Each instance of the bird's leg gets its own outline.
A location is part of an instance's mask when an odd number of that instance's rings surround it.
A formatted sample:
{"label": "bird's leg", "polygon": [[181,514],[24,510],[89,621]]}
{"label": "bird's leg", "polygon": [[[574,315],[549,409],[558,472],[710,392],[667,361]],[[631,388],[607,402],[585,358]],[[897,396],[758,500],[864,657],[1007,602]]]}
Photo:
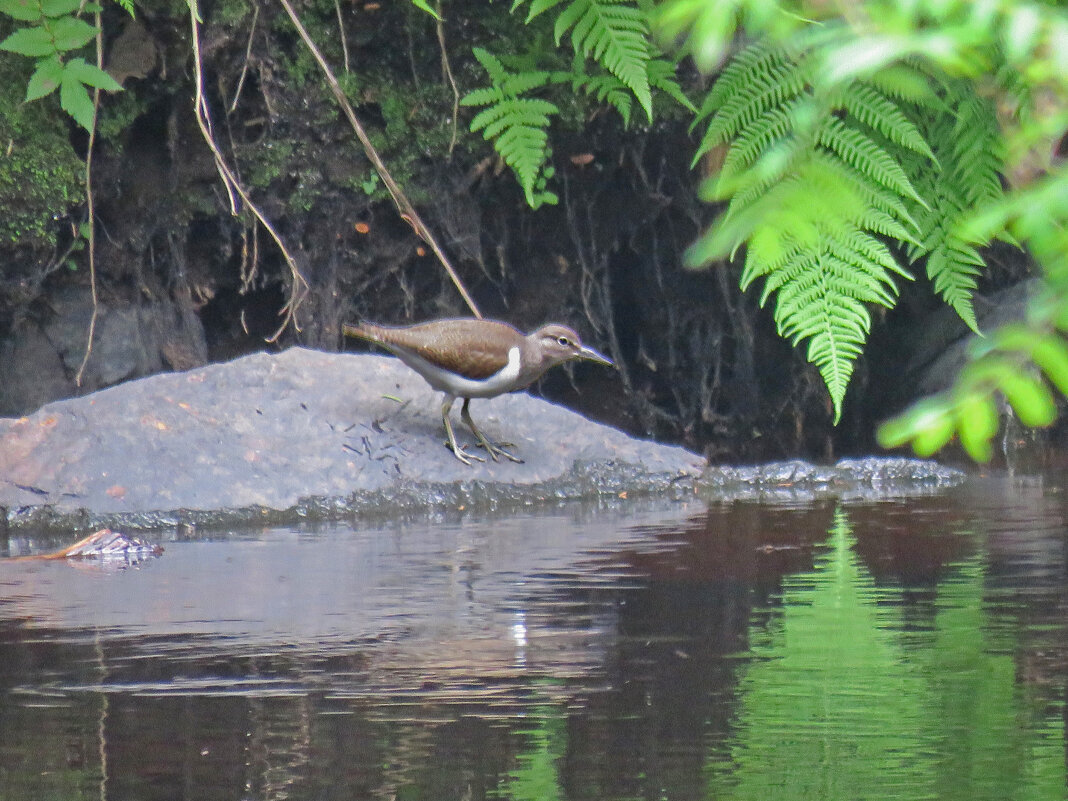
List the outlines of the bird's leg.
{"label": "bird's leg", "polygon": [[470,399],[465,397],[461,412],[461,417],[475,436],[480,446],[486,449],[495,462],[498,461],[498,454],[499,454],[516,463],[523,463],[523,460],[515,456],[497,445],[491,444],[476,426],[470,414],[469,409]]}
{"label": "bird's leg", "polygon": [[457,444],[452,426],[449,417],[452,405],[455,399],[451,395],[446,395],[442,407],[442,418],[448,440],[446,444],[457,458],[466,465],[471,466],[471,458],[484,463],[485,460],[480,457],[467,453],[462,447]]}

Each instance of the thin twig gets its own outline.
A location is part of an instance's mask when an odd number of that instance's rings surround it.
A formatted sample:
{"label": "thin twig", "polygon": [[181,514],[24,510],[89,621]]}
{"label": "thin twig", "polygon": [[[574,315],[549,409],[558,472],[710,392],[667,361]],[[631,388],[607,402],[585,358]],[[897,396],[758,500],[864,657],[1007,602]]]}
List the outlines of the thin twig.
{"label": "thin twig", "polygon": [[276,229],[253,201],[225,160],[213,138],[210,114],[203,88],[203,78],[197,14],[194,6],[190,4],[195,81],[195,115],[202,134],[213,155],[217,169],[227,190],[231,206],[231,212],[235,217],[240,215],[234,196],[235,192],[268,232],[278,246],[290,269],[293,281],[290,298],[282,308],[283,321],[278,330],[267,341],[275,341],[291,322],[297,331],[301,331],[296,315],[296,310],[308,291],[308,283],[302,275]]}
{"label": "thin twig", "polygon": [[444,34],[444,25],[441,1],[436,2],[437,19],[436,24],[436,31],[441,54],[442,70],[451,88],[453,94],[452,131],[448,153],[450,160],[456,144],[458,135],[458,119],[459,95],[458,88],[453,75],[448,57]]}
{"label": "thin twig", "polygon": [[389,192],[403,219],[409,223],[420,238],[430,246],[475,317],[482,318],[481,314],[431,232],[423,222],[414,208],[390,174],[355,115],[354,111],[331,69],[314,43],[288,0],[280,0],[302,39],[321,68],[336,99],[354,130],[367,156]]}
{"label": "thin twig", "polygon": [[346,74],[350,73],[350,62],[342,13],[339,0],[335,0],[334,4],[339,28],[339,33],[343,54],[343,61]]}
{"label": "thin twig", "polygon": [[[81,387],[83,376],[92,351],[99,308],[95,262],[95,213],[91,179],[92,156],[95,142],[97,120],[100,98],[100,88],[94,88],[93,99],[93,113],[88,142],[85,167],[85,182],[87,205],[87,236],[90,283],[92,306],[85,351],[80,365],[75,376],[75,385]],[[103,69],[103,53],[101,15],[98,10],[93,17],[97,31],[96,36],[96,45],[97,67]]]}
{"label": "thin twig", "polygon": [[254,4],[254,13],[247,44],[245,57],[238,83],[235,90],[233,100],[229,110],[231,114],[235,111],[240,97],[247,74],[256,27],[258,19],[259,6]]}

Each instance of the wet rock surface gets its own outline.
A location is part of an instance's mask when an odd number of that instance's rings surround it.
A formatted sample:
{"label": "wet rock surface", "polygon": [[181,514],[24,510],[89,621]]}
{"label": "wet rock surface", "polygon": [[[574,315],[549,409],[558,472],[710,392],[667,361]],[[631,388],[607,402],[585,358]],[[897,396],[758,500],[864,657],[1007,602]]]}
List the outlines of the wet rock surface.
{"label": "wet rock surface", "polygon": [[[524,462],[461,464],[445,446],[440,419],[441,396],[397,360],[384,356],[328,353],[296,348],[274,355],[258,354],[185,372],[155,375],[82,397],[48,404],[27,417],[0,419],[0,520],[10,528],[83,529],[107,526],[156,530],[185,524],[224,525],[283,523],[299,519],[407,516],[436,508],[513,511],[537,504],[595,497],[617,499],[651,493],[709,500],[803,501],[821,497],[864,498],[939,492],[964,480],[964,473],[931,462],[899,458],[846,459],[828,467],[795,460],[750,467],[708,466],[705,460],[681,448],[640,440],[537,398],[519,393],[472,404],[472,414],[488,436],[511,441]],[[453,418],[461,444],[472,440],[454,409]]]}
{"label": "wet rock surface", "polygon": [[[190,523],[276,522],[297,517],[326,517],[373,511],[389,514],[415,507],[521,505],[542,500],[657,491],[683,486],[692,496],[694,479],[705,466],[703,459],[680,448],[643,441],[523,393],[472,403],[472,414],[488,436],[512,441],[524,464],[501,461],[462,465],[444,445],[440,416],[441,396],[397,360],[375,355],[335,354],[296,348],[274,355],[258,354],[181,373],[162,374],[122,384],[85,397],[48,404],[28,417],[0,420],[0,503],[9,526],[80,527],[106,525],[153,528]],[[453,420],[461,443],[472,442],[454,407]]]}
{"label": "wet rock surface", "polygon": [[798,460],[777,462],[748,467],[710,466],[698,482],[701,496],[714,501],[737,500],[758,500],[768,502],[801,502],[829,497],[855,500],[933,494],[962,483],[966,478],[965,472],[932,461],[898,457],[843,459],[833,465],[821,466]]}

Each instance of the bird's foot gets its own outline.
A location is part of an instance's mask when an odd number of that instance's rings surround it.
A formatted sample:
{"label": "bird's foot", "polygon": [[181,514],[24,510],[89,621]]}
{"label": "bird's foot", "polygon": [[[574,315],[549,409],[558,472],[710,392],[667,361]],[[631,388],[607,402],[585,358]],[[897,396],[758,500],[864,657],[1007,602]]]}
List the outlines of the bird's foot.
{"label": "bird's foot", "polygon": [[459,460],[466,465],[472,466],[471,460],[482,462],[486,462],[483,457],[473,454],[467,452],[464,446],[446,441],[444,444],[454,455]]}
{"label": "bird's foot", "polygon": [[515,447],[513,443],[505,442],[494,444],[481,437],[478,446],[484,448],[495,462],[499,461],[498,455],[505,457],[515,463],[521,464],[525,461],[506,450],[501,446]]}

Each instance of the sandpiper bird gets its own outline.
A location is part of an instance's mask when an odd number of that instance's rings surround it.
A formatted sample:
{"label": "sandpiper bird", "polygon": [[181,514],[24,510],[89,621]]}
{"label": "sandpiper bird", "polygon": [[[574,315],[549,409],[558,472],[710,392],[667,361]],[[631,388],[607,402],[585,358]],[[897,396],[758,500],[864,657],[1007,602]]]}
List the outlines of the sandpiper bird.
{"label": "sandpiper bird", "polygon": [[507,323],[483,319],[459,318],[436,320],[405,327],[389,327],[366,323],[342,326],[344,334],[368,340],[385,348],[422,376],[433,388],[445,393],[442,417],[450,449],[461,462],[470,465],[470,459],[485,460],[466,452],[456,441],[448,414],[456,398],[464,398],[461,416],[480,444],[496,462],[499,455],[516,462],[523,461],[497,445],[491,444],[476,426],[468,410],[471,398],[491,398],[527,387],[552,367],[574,359],[584,359],[614,367],[613,362],[583,343],[574,330],[559,324],[546,325],[526,335]]}

